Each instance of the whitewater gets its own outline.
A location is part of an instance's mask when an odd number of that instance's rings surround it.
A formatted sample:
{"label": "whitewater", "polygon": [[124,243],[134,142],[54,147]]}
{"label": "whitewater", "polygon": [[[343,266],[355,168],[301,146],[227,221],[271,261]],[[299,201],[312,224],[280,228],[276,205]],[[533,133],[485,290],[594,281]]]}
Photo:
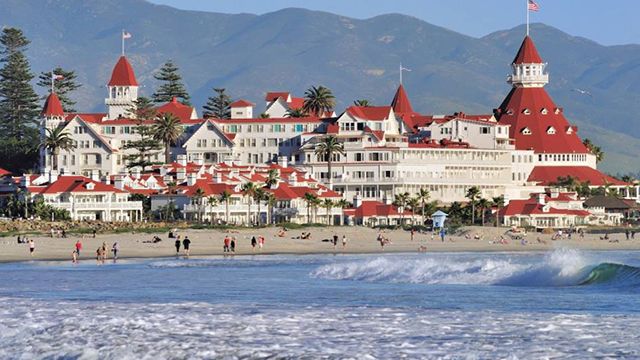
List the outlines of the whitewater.
{"label": "whitewater", "polygon": [[140,259],[102,266],[89,262],[74,265],[64,262],[31,262],[0,265],[0,359],[181,359],[185,358],[264,359],[386,359],[390,358],[443,359],[640,358],[639,337],[633,329],[640,325],[640,252],[580,252],[568,249],[536,254],[493,253],[357,255],[347,256],[247,256],[231,258],[211,257],[195,259]]}

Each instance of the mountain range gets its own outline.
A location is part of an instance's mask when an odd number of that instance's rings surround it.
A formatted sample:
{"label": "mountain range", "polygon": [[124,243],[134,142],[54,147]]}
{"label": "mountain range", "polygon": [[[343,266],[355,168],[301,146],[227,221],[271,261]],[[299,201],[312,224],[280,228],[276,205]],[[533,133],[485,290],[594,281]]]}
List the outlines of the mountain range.
{"label": "mountain range", "polygon": [[[127,43],[126,53],[136,72],[143,94],[151,95],[156,85],[153,75],[168,58],[176,61],[198,111],[214,87],[224,87],[234,99],[243,98],[257,103],[257,113],[263,109],[265,92],[286,90],[300,96],[312,85],[323,85],[332,89],[338,101],[338,112],[357,99],[367,99],[376,104],[389,104],[398,85],[400,63],[413,71],[404,74],[404,83],[416,111],[428,114],[441,114],[463,111],[467,113],[489,113],[499,105],[510,89],[505,77],[510,73],[510,64],[524,35],[524,26],[496,32],[480,38],[470,37],[405,15],[391,14],[360,20],[329,13],[292,8],[262,15],[242,14],[235,15],[181,10],[140,0],[0,0],[0,26],[20,27],[32,42],[27,52],[34,72],[47,71],[57,66],[76,71],[82,87],[74,96],[81,111],[103,110],[107,82],[112,68],[120,54],[120,33],[124,28],[134,36]],[[549,92],[571,121],[579,126],[580,136],[589,138],[604,149],[607,157],[600,168],[613,173],[640,173],[640,100],[640,45],[604,46],[587,39],[570,35],[544,24],[532,24],[531,33],[550,74]]]}

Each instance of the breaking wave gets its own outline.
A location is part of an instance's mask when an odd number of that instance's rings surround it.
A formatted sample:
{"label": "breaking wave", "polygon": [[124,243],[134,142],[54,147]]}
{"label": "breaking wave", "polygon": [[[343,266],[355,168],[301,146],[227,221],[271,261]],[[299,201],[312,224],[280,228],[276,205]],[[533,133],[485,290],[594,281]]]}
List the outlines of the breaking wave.
{"label": "breaking wave", "polygon": [[402,283],[431,284],[480,284],[529,287],[551,287],[584,285],[633,286],[640,286],[640,268],[621,264],[605,263],[591,264],[579,251],[562,249],[552,252],[539,263],[523,262],[521,258],[479,259],[464,259],[449,257],[430,257],[406,259],[399,259],[391,257],[380,257],[374,259],[322,265],[312,272],[312,276],[323,279]]}

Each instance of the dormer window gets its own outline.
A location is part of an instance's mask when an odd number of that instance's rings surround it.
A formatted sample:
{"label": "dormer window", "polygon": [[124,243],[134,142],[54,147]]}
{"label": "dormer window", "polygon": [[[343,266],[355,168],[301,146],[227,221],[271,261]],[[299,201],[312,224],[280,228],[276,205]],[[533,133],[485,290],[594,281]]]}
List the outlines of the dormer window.
{"label": "dormer window", "polygon": [[551,126],[547,128],[547,134],[552,135],[556,134],[556,129],[552,126]]}
{"label": "dormer window", "polygon": [[527,127],[526,127],[522,129],[521,132],[524,135],[530,135],[532,134],[531,130]]}
{"label": "dormer window", "polygon": [[574,131],[572,126],[568,126],[566,132],[566,134],[573,134]]}
{"label": "dormer window", "polygon": [[548,110],[546,108],[542,108],[541,110],[541,114],[543,115],[547,115],[548,114]]}
{"label": "dormer window", "polygon": [[87,189],[90,190],[94,190],[95,188],[95,184],[93,183],[88,183],[86,186]]}
{"label": "dormer window", "polygon": [[559,114],[561,113],[561,109],[559,108],[555,108],[554,112],[555,114]]}
{"label": "dormer window", "polygon": [[532,114],[531,113],[531,111],[527,108],[526,107],[523,111],[523,114],[528,115]]}
{"label": "dormer window", "polygon": [[513,115],[514,113],[515,112],[511,109],[508,109],[507,111],[507,115]]}

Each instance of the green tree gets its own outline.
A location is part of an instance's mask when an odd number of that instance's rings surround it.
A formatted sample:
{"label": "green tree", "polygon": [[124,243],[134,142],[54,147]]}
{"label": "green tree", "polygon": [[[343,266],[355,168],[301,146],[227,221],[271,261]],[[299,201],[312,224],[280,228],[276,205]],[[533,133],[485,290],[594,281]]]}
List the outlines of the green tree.
{"label": "green tree", "polygon": [[279,171],[275,169],[270,169],[267,174],[267,177],[265,181],[265,186],[270,187],[274,186],[274,185],[278,184],[279,180]]}
{"label": "green tree", "polygon": [[259,118],[263,119],[267,119],[271,117],[270,116],[268,113],[264,113],[264,112],[260,114],[259,117]]}
{"label": "green tree", "polygon": [[307,191],[304,195],[303,200],[305,201],[307,210],[307,224],[311,224],[311,212],[312,208],[316,206],[317,202],[319,201],[318,197],[314,194]]}
{"label": "green tree", "polygon": [[333,136],[327,136],[322,139],[315,147],[315,154],[319,157],[324,159],[327,163],[327,171],[328,186],[332,191],[333,187],[332,164],[334,154],[344,155],[344,145],[338,141],[337,137]]}
{"label": "green tree", "polygon": [[31,71],[29,63],[25,54],[29,41],[20,29],[8,27],[3,29],[0,38],[0,63],[2,67],[0,71],[0,158],[3,162],[2,166],[15,173],[32,168],[37,163],[38,153],[39,135],[37,129],[37,120],[40,110],[39,100],[30,82],[34,77]]}
{"label": "green tree", "polygon": [[307,114],[303,109],[299,108],[293,108],[295,109],[290,109],[286,111],[285,117],[294,118],[302,118],[307,116]]}
{"label": "green tree", "polygon": [[69,133],[61,127],[57,127],[53,129],[46,128],[46,135],[42,142],[41,146],[50,154],[50,163],[53,170],[58,170],[58,164],[57,160],[60,150],[69,151],[75,149],[74,141]]}
{"label": "green tree", "polygon": [[496,216],[496,227],[498,227],[500,223],[500,212],[502,208],[503,208],[505,204],[505,200],[504,195],[500,195],[500,196],[492,198],[492,203],[497,207]]}
{"label": "green tree", "polygon": [[492,203],[488,200],[484,198],[480,198],[477,203],[478,207],[481,212],[481,223],[483,227],[485,224],[485,217],[486,209],[490,208]]}
{"label": "green tree", "polygon": [[[352,204],[348,201],[345,199],[341,199],[337,201],[335,205],[339,208],[343,210],[343,209],[351,207]],[[343,212],[340,216],[340,225],[344,225],[344,215]]]}
{"label": "green tree", "polygon": [[430,193],[428,189],[424,188],[420,188],[417,194],[417,199],[420,201],[421,205],[421,214],[424,221],[425,218],[425,207],[430,198]]}
{"label": "green tree", "polygon": [[219,200],[225,204],[225,223],[228,224],[229,222],[229,215],[230,217],[229,210],[229,203],[231,198],[231,194],[229,191],[225,190],[220,194]]}
{"label": "green tree", "polygon": [[327,225],[331,225],[331,220],[330,222],[331,216],[331,211],[335,206],[335,202],[331,199],[324,199],[321,204],[321,205],[325,210],[326,214],[326,223]]}
{"label": "green tree", "polygon": [[218,203],[218,199],[217,198],[213,196],[209,196],[207,199],[207,204],[210,210],[209,214],[210,216],[210,224],[213,225],[214,223],[214,210],[213,212],[214,207],[216,207]]}
{"label": "green tree", "polygon": [[251,182],[247,182],[242,185],[241,190],[243,194],[247,199],[248,200],[247,219],[247,226],[251,226],[252,221],[251,220],[251,212],[252,202],[255,196],[256,192],[258,188],[255,183]]}
{"label": "green tree", "polygon": [[331,90],[323,86],[319,86],[317,87],[313,86],[305,92],[304,97],[304,101],[303,110],[308,114],[318,116],[322,116],[326,112],[332,111],[335,106],[335,97],[332,93]]}
{"label": "green tree", "polygon": [[201,188],[197,188],[192,198],[192,204],[196,206],[197,208],[197,218],[199,222],[202,222],[203,217],[202,210],[202,201],[206,195],[203,189]]}
{"label": "green tree", "polygon": [[231,116],[231,108],[230,110],[231,98],[226,93],[224,88],[214,88],[214,96],[209,97],[207,101],[206,105],[203,106],[203,117],[208,118],[229,119]]}
{"label": "green tree", "polygon": [[[77,103],[70,98],[70,93],[81,87],[76,81],[77,76],[74,71],[67,71],[60,67],[56,67],[53,71],[54,76],[60,76],[61,78],[55,81],[55,85],[54,90],[61,102],[65,113],[76,112],[75,105]],[[37,85],[45,89],[46,89],[49,94],[51,91],[52,72],[40,72],[39,79]]]}
{"label": "green tree", "polygon": [[476,206],[477,201],[480,196],[481,192],[479,188],[476,186],[474,186],[468,189],[465,197],[468,198],[472,208],[471,213],[471,222],[473,226],[475,224]]}
{"label": "green tree", "polygon": [[165,156],[165,163],[171,163],[171,146],[176,143],[182,134],[183,129],[178,118],[171,113],[163,113],[161,116],[157,117],[153,126],[152,131],[154,140],[162,142],[164,146]]}
{"label": "green tree", "polygon": [[267,205],[268,211],[268,215],[267,220],[269,224],[273,224],[274,223],[274,219],[273,210],[277,203],[277,199],[274,194],[270,192],[266,192],[265,200]]}
{"label": "green tree", "polygon": [[415,222],[415,215],[420,206],[421,202],[420,198],[414,197],[410,197],[407,201],[407,205],[411,208],[412,214],[411,219],[412,217],[412,224],[416,223]]}
{"label": "green tree", "polygon": [[266,201],[267,193],[263,188],[257,187],[256,189],[253,197],[254,201],[256,201],[258,209],[257,222],[258,226],[262,225],[261,208],[262,203],[265,199]]}
{"label": "green tree", "polygon": [[127,168],[140,167],[144,170],[155,163],[151,161],[151,156],[156,155],[161,148],[160,142],[154,136],[154,129],[150,124],[156,119],[157,113],[150,99],[143,97],[139,97],[128,111],[133,119],[134,118],[136,123],[135,132],[138,136],[138,139],[124,144],[123,149],[134,149],[135,153],[126,155],[122,158],[127,162]]}
{"label": "green tree", "polygon": [[363,99],[358,99],[360,100],[356,100],[353,102],[355,106],[366,107],[372,106],[369,100]]}
{"label": "green tree", "polygon": [[600,147],[594,144],[590,139],[586,138],[583,141],[584,146],[596,157],[596,162],[598,163],[604,160],[605,154]]}
{"label": "green tree", "polygon": [[409,200],[411,195],[407,192],[403,192],[405,193],[400,193],[395,195],[395,198],[393,204],[398,207],[401,212],[400,213],[400,221],[402,225],[404,222],[404,210],[408,205]]}
{"label": "green tree", "polygon": [[174,97],[180,100],[184,104],[189,105],[190,97],[182,81],[182,78],[179,72],[179,68],[177,66],[172,60],[168,60],[154,76],[154,78],[160,82],[160,85],[152,96],[154,103],[163,103],[170,102]]}

